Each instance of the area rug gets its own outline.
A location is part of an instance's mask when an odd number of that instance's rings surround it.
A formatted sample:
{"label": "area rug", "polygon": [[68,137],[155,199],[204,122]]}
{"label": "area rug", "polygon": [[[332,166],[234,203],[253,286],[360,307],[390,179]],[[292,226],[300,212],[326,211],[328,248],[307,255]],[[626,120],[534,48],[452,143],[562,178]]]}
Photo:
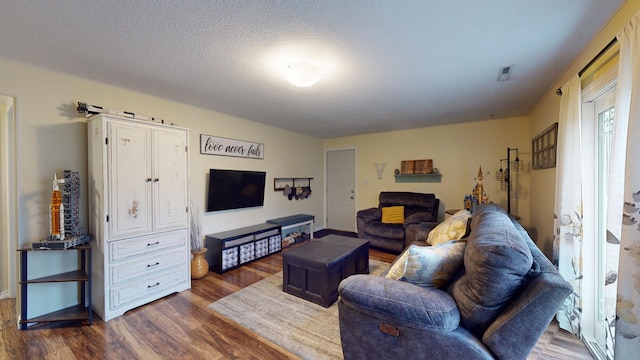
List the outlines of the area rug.
{"label": "area rug", "polygon": [[[285,349],[305,359],[342,359],[342,353],[339,330],[337,302],[327,308],[286,293],[282,291],[282,271],[210,304],[210,308],[245,327]],[[388,269],[390,264],[370,259],[370,275],[380,275]]]}

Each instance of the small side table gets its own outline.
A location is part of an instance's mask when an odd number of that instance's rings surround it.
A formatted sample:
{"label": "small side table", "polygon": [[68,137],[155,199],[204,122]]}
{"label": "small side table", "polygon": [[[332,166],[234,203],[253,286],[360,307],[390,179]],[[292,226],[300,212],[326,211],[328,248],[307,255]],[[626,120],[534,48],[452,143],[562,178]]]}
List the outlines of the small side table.
{"label": "small side table", "polygon": [[[26,330],[29,323],[38,323],[64,321],[87,321],[90,326],[92,323],[91,284],[91,246],[87,244],[69,248],[65,250],[52,250],[25,248],[19,249],[20,255],[21,316],[20,323],[20,330]],[[79,289],[80,304],[64,309],[32,318],[28,317],[27,309],[28,305],[28,284],[55,283],[61,282],[77,282]],[[33,251],[43,252],[75,251],[79,251],[78,269],[73,271],[53,275],[34,279],[29,279],[28,274],[28,254]]]}

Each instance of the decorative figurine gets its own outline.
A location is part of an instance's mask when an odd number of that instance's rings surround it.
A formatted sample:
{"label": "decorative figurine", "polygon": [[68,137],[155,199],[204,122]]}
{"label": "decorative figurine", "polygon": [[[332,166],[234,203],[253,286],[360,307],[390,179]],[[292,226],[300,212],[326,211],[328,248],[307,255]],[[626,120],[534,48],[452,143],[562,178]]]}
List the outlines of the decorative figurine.
{"label": "decorative figurine", "polygon": [[77,171],[63,170],[64,186],[62,189],[62,202],[64,206],[64,227],[66,236],[81,236],[87,234],[87,230],[80,222],[80,206],[79,202],[80,198],[80,179]]}
{"label": "decorative figurine", "polygon": [[472,215],[474,213],[478,205],[487,204],[489,203],[489,198],[484,190],[483,181],[483,175],[481,166],[480,165],[477,177],[477,183],[473,189],[471,195],[465,196],[465,209],[471,211]]}
{"label": "decorative figurine", "polygon": [[52,185],[52,189],[51,202],[49,208],[49,216],[50,230],[49,239],[54,240],[64,240],[65,236],[64,217],[64,206],[62,202],[62,197],[59,186],[60,184],[64,184],[64,179],[57,179],[57,176],[54,172],[54,179]]}
{"label": "decorative figurine", "polygon": [[63,179],[58,179],[55,173],[52,185],[51,201],[49,207],[49,234],[45,239],[32,243],[32,249],[65,249],[89,242],[91,238],[86,229],[80,224],[79,213],[80,181],[77,171],[63,170]]}

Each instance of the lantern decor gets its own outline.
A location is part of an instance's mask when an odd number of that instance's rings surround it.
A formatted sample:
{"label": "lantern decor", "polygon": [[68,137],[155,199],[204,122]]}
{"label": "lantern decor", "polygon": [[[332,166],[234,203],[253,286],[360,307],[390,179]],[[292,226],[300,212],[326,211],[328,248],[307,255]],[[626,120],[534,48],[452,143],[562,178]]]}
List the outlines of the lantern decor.
{"label": "lantern decor", "polygon": [[[525,170],[525,166],[524,161],[520,160],[518,150],[518,148],[507,148],[507,158],[499,160],[501,163],[500,170],[496,172],[496,180],[500,182],[500,191],[507,191],[507,212],[511,215],[511,190],[513,186],[513,179],[515,176],[515,172]],[[516,156],[514,161],[511,161],[511,154],[512,150],[516,152]],[[506,164],[506,169],[504,169],[504,164]]]}

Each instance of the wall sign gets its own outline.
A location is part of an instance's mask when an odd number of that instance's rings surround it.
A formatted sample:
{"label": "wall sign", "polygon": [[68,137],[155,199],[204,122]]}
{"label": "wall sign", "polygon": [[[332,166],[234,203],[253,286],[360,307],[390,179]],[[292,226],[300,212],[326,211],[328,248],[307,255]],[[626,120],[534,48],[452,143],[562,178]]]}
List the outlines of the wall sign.
{"label": "wall sign", "polygon": [[264,144],[260,143],[256,143],[207,135],[201,133],[200,142],[200,153],[203,154],[240,157],[248,158],[263,159],[264,157]]}

